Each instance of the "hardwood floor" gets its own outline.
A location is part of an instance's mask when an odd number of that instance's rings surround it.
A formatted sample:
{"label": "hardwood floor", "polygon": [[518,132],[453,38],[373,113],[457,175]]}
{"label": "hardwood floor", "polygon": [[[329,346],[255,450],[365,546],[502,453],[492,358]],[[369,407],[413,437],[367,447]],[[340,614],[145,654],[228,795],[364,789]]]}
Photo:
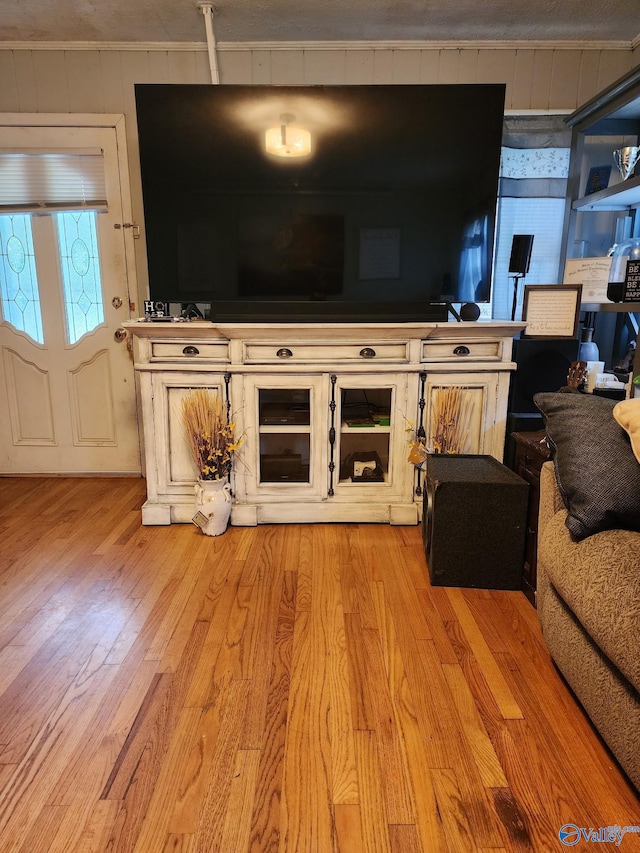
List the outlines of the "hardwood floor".
{"label": "hardwood floor", "polygon": [[[207,538],[191,525],[142,528],[139,517],[145,484],[129,479],[0,479],[0,848],[3,853],[57,853],[113,851],[207,853],[282,851],[293,853],[562,851],[557,831],[566,823],[592,828],[640,823],[639,801],[551,664],[531,606],[522,593],[430,588],[418,529],[375,525],[310,525],[231,528],[220,538]],[[638,850],[638,836],[625,836],[622,851]]]}

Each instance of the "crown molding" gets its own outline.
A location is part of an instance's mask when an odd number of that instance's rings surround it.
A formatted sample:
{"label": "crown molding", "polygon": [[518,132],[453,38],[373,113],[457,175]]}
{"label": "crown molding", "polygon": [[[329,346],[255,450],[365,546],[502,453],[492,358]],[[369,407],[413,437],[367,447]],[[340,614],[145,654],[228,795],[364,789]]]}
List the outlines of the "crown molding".
{"label": "crown molding", "polygon": [[176,51],[185,52],[207,52],[207,42],[148,42],[74,41],[18,41],[16,42],[0,42],[0,50],[52,51],[111,51],[162,52]]}
{"label": "crown molding", "polygon": [[612,41],[600,40],[596,41],[542,40],[377,40],[355,41],[252,42],[222,42],[217,47],[222,50],[273,50],[312,50],[316,51],[327,50],[512,50],[632,50],[631,41]]}
{"label": "crown molding", "polygon": [[[640,34],[631,41],[608,40],[586,41],[558,40],[554,41],[534,40],[431,40],[310,41],[218,42],[216,48],[218,52],[289,51],[301,51],[442,50],[516,50],[631,51],[640,46]],[[0,50],[22,51],[125,51],[159,52],[207,52],[207,42],[164,42],[36,41],[0,41]]]}

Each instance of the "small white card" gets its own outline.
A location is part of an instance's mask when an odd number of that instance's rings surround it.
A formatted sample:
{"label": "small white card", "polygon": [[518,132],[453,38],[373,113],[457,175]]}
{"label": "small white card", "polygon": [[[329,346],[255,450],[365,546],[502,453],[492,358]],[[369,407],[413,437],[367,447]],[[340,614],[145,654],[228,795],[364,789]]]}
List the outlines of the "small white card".
{"label": "small white card", "polygon": [[582,303],[607,303],[607,289],[610,269],[612,261],[611,257],[597,257],[595,258],[578,258],[566,260],[563,284],[568,285],[582,284],[582,294],[581,299]]}

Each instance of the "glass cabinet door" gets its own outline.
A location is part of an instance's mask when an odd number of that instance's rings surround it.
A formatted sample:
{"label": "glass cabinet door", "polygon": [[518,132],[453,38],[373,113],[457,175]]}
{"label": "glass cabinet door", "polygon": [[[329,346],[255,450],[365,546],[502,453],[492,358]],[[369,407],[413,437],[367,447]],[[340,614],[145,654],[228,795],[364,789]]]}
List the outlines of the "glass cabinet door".
{"label": "glass cabinet door", "polygon": [[309,501],[319,500],[326,491],[327,442],[327,409],[326,382],[324,376],[273,375],[250,375],[244,378],[244,410],[248,430],[245,456],[246,464],[240,487],[248,500],[282,502],[294,500]]}
{"label": "glass cabinet door", "polygon": [[405,484],[411,496],[411,479],[403,475],[403,464],[407,454],[405,444],[407,379],[398,373],[382,377],[369,374],[345,375],[319,374],[315,376],[285,376],[245,377],[244,401],[250,434],[247,438],[246,473],[243,479],[244,494],[249,500],[283,502],[297,500],[305,501],[322,499],[351,502],[354,494],[371,495],[378,489],[378,497],[393,499],[404,498]]}
{"label": "glass cabinet door", "polygon": [[259,475],[258,479],[260,483],[310,483],[311,433],[311,405],[309,388],[258,388],[259,450]]}
{"label": "glass cabinet door", "polygon": [[384,388],[344,387],[340,389],[340,410],[341,414],[339,482],[345,482],[366,484],[387,482],[389,477],[390,440],[393,396],[391,387]]}

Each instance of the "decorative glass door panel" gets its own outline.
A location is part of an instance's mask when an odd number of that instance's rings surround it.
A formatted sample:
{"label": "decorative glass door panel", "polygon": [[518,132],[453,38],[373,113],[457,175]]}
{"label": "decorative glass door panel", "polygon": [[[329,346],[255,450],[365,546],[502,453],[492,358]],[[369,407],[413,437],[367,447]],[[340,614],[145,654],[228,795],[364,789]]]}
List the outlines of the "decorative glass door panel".
{"label": "decorative glass door panel", "polygon": [[95,211],[73,211],[56,214],[56,219],[67,332],[67,337],[70,344],[75,344],[84,336],[104,323],[104,308],[97,236],[96,215]]}
{"label": "decorative glass door panel", "polygon": [[30,215],[1,215],[0,220],[0,292],[1,298],[0,317],[19,331],[23,332],[39,345],[44,343],[41,309]]}

